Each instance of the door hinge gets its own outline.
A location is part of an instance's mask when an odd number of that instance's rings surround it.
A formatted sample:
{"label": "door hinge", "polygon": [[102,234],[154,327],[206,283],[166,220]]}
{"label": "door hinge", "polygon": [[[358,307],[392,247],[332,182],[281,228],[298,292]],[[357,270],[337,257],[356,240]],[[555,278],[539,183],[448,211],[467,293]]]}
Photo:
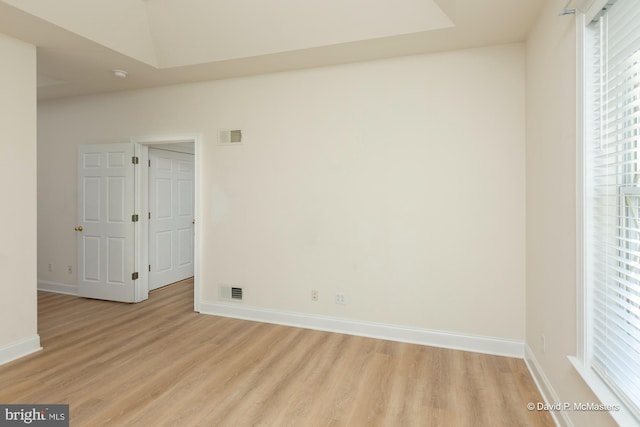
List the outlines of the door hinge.
{"label": "door hinge", "polygon": [[138,222],[139,220],[139,215],[137,214],[133,214],[132,217],[132,222]]}
{"label": "door hinge", "polygon": [[148,271],[151,272],[151,265],[148,266]]}
{"label": "door hinge", "polygon": [[149,211],[148,215],[148,219],[151,219],[151,214]]}
{"label": "door hinge", "polygon": [[133,156],[132,159],[132,163],[135,165],[139,164],[139,157],[137,156]]}
{"label": "door hinge", "polygon": [[138,272],[134,272],[133,274],[132,272],[132,280],[137,280],[139,278],[139,274]]}
{"label": "door hinge", "polygon": [[151,167],[151,160],[148,160],[148,166]]}

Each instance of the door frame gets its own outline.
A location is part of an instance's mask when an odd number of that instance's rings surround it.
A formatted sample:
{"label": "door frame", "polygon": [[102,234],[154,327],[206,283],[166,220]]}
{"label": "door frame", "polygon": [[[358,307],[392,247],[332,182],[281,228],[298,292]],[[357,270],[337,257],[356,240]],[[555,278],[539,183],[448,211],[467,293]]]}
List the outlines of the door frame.
{"label": "door frame", "polygon": [[[199,312],[201,286],[200,281],[201,245],[199,219],[202,218],[200,198],[201,149],[202,135],[198,133],[189,133],[185,134],[174,134],[154,135],[131,138],[131,142],[136,145],[136,151],[140,165],[148,165],[149,158],[148,145],[194,142],[194,215],[195,219],[194,230],[194,311]],[[136,229],[135,241],[139,243],[135,246],[136,269],[139,273],[139,280],[135,290],[135,298],[137,302],[148,299],[149,289],[149,221],[147,213],[149,212],[148,199],[149,184],[147,167],[136,168],[135,208],[139,215],[140,220]]]}

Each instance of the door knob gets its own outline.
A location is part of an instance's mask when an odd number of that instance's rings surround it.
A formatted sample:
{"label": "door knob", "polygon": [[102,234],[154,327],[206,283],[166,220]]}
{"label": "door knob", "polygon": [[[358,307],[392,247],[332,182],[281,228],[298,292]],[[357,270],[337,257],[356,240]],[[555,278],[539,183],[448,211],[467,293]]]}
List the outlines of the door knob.
{"label": "door knob", "polygon": [[76,231],[81,231],[79,232],[83,231],[83,227],[82,226],[78,226],[73,229]]}

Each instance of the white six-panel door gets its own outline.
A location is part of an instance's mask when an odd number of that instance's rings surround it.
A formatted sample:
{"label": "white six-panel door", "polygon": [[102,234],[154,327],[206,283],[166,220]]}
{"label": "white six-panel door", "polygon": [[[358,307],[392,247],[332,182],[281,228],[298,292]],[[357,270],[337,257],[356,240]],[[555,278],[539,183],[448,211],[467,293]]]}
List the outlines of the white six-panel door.
{"label": "white six-panel door", "polygon": [[134,280],[132,276],[134,272],[134,223],[131,218],[134,213],[134,165],[132,161],[134,154],[134,145],[129,142],[119,144],[101,144],[81,145],[79,149],[78,164],[78,213],[79,223],[76,229],[78,249],[78,281],[79,295],[85,297],[127,302],[134,302]]}
{"label": "white six-panel door", "polygon": [[194,251],[193,230],[194,208],[194,155],[179,153],[149,148],[150,163],[149,175],[149,291],[193,276],[194,272]]}

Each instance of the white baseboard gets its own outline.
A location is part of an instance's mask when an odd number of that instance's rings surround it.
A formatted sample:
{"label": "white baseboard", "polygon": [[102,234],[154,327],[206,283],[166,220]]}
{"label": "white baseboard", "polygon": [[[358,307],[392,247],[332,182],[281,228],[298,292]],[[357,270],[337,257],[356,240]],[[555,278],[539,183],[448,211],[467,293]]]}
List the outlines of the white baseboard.
{"label": "white baseboard", "polygon": [[40,345],[40,336],[37,334],[28,338],[0,347],[0,365],[7,363],[43,349]]}
{"label": "white baseboard", "polygon": [[[552,405],[561,401],[542,369],[529,345],[525,345],[525,362],[540,392],[545,403],[551,405]],[[566,427],[572,427],[574,426],[571,420],[568,416],[565,411],[549,411],[557,426]]]}
{"label": "white baseboard", "polygon": [[73,285],[55,282],[48,281],[38,280],[37,287],[38,291],[43,291],[76,296],[78,295],[78,289],[77,285]]}
{"label": "white baseboard", "polygon": [[524,357],[524,341],[498,338],[421,329],[379,323],[359,321],[331,317],[279,311],[260,308],[201,301],[199,305],[199,313],[305,328],[410,343],[481,353],[520,358]]}

